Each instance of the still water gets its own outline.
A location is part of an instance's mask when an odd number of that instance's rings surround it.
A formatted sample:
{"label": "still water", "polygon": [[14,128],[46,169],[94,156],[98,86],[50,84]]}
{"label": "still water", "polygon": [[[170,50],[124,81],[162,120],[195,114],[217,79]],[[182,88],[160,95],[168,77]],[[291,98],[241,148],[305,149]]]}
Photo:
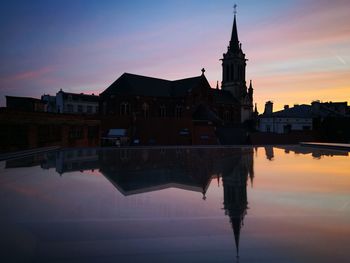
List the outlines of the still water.
{"label": "still water", "polygon": [[173,149],[85,149],[64,150],[0,162],[0,262],[237,262],[350,262],[350,158],[347,152],[325,150],[288,146],[288,147]]}

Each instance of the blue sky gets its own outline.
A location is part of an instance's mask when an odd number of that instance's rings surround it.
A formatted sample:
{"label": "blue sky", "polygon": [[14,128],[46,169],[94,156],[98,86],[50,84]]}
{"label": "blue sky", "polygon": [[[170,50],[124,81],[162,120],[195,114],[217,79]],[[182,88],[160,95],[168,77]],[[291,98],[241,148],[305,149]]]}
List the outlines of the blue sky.
{"label": "blue sky", "polygon": [[[60,89],[74,92],[99,93],[123,73],[128,72],[168,79],[176,79],[199,75],[202,67],[206,68],[206,76],[212,85],[221,80],[221,65],[219,60],[227,48],[232,26],[234,2],[229,1],[53,1],[38,1],[2,1],[0,12],[0,32],[2,39],[0,46],[0,105],[5,105],[4,95],[39,97],[43,94],[54,94]],[[238,6],[238,25],[239,37],[248,59],[247,80],[253,79],[255,91],[255,98],[261,110],[265,101],[272,99],[278,108],[284,104],[309,103],[314,99],[331,100],[349,100],[350,82],[349,72],[350,54],[350,23],[349,18],[350,4],[343,0],[269,1],[246,0],[236,2]]]}

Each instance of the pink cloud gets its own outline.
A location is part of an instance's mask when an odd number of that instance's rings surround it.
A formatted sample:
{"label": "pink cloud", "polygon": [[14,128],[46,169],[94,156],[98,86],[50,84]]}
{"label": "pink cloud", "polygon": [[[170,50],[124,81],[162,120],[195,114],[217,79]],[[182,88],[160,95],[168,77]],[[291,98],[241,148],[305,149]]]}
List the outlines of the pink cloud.
{"label": "pink cloud", "polygon": [[2,78],[1,81],[2,82],[21,81],[22,80],[31,80],[43,77],[45,75],[53,71],[53,67],[51,66],[45,66],[47,67],[43,67],[36,70],[26,71],[18,73],[5,77]]}

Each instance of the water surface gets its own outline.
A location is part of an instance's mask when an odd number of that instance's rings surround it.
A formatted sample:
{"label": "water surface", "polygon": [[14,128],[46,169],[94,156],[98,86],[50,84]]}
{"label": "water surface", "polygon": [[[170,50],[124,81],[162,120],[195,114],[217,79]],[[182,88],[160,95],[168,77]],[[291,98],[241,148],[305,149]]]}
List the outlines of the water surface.
{"label": "water surface", "polygon": [[287,146],[289,147],[173,149],[71,149],[0,162],[0,228],[1,258],[9,262],[236,262],[342,262],[349,262],[350,224],[350,158],[347,152],[325,150]]}

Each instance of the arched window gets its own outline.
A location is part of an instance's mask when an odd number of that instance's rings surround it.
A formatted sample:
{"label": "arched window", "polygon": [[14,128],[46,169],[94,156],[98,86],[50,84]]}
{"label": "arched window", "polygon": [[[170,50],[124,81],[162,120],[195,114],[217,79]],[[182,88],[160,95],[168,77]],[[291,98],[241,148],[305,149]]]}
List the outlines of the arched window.
{"label": "arched window", "polygon": [[120,105],[120,115],[129,115],[130,113],[130,104],[126,102],[122,102]]}
{"label": "arched window", "polygon": [[233,81],[234,79],[234,66],[235,65],[231,64],[230,69],[230,80]]}
{"label": "arched window", "polygon": [[231,117],[231,115],[229,111],[224,111],[223,117],[224,121],[230,121]]}
{"label": "arched window", "polygon": [[148,119],[149,117],[149,105],[147,103],[143,103],[142,108],[143,115],[145,119]]}
{"label": "arched window", "polygon": [[162,118],[166,117],[166,109],[165,105],[161,105],[160,108],[160,117]]}
{"label": "arched window", "polygon": [[175,110],[175,117],[178,119],[182,117],[182,106],[180,105],[176,105]]}

